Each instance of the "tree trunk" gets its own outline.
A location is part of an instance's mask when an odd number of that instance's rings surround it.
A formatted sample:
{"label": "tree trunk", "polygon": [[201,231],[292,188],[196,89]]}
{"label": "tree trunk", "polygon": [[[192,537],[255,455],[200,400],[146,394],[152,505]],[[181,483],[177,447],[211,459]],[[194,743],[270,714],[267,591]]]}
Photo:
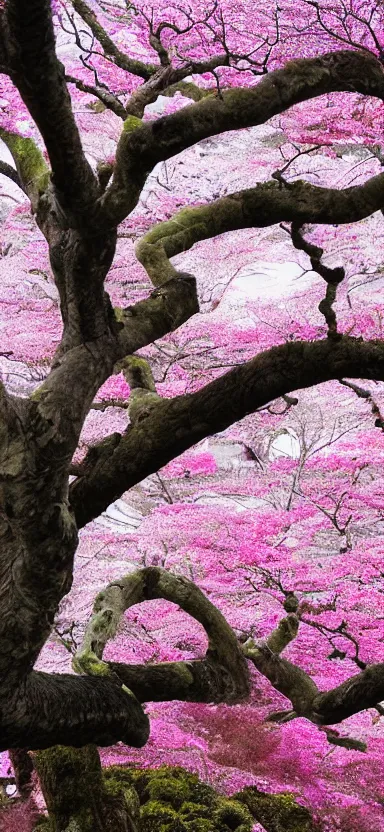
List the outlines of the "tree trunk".
{"label": "tree trunk", "polygon": [[120,791],[116,792],[115,784],[109,789],[108,784],[103,778],[102,769],[97,748],[92,744],[80,749],[58,746],[34,754],[34,761],[49,814],[50,832],[107,832],[139,832],[139,802],[135,792],[122,783]]}

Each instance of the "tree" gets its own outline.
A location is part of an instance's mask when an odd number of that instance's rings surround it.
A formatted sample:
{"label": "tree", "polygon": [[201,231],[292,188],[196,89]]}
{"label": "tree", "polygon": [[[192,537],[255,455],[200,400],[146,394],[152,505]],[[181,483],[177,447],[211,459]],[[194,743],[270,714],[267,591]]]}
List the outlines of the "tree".
{"label": "tree", "polygon": [[[247,659],[293,704],[287,717],[302,716],[316,724],[330,725],[380,702],[384,695],[383,663],[373,664],[328,692],[321,692],[308,673],[279,655],[296,634],[300,617],[291,609],[262,645],[249,638],[243,645],[221,614],[193,583],[151,566],[112,583],[97,598],[85,639],[73,662],[80,675],[39,673],[33,667],[50,633],[58,605],[70,589],[79,530],[103,512],[118,497],[195,444],[289,393],[334,379],[384,379],[384,349],[381,339],[353,337],[334,311],[337,291],[344,292],[345,267],[325,264],[322,245],[311,241],[304,225],[351,225],[384,209],[383,173],[341,190],[286,176],[287,161],[267,181],[177,212],[142,235],[135,252],[155,288],[149,297],[117,309],[104,286],[114,262],[119,225],[133,213],[154,166],[219,133],[250,128],[281,114],[289,126],[289,108],[308,102],[295,128],[303,145],[318,107],[323,120],[315,139],[332,138],[332,116],[317,99],[339,93],[345,110],[345,135],[352,135],[366,101],[366,142],[375,171],[383,158],[369,131],[384,96],[379,4],[367,15],[364,2],[336,10],[303,0],[294,19],[284,7],[267,18],[261,5],[250,33],[245,23],[250,12],[247,2],[233,15],[229,4],[166,10],[151,11],[125,4],[51,3],[47,0],[8,0],[0,4],[0,64],[4,79],[0,135],[14,162],[1,162],[1,172],[27,196],[35,222],[48,245],[50,266],[59,295],[63,332],[43,383],[26,398],[1,389],[2,563],[1,598],[1,749],[40,749],[108,745],[121,741],[140,748],[148,739],[149,723],[141,703],[154,700],[239,701],[250,693]],[[159,397],[147,361],[133,354],[180,327],[198,311],[195,275],[176,269],[170,260],[199,242],[238,229],[263,228],[287,222],[291,243],[327,286],[318,308],[325,321],[325,338],[311,330],[308,339],[288,337],[195,390],[172,398]],[[126,608],[145,599],[161,597],[174,601],[204,625],[210,641],[206,658],[189,665],[135,666],[103,661],[103,650]],[[101,386],[121,370],[129,388],[129,426],[96,442],[79,462],[74,461],[84,421]],[[93,107],[122,120],[115,157],[91,164],[83,147],[68,87]],[[82,781],[81,794],[92,817],[75,818],[76,828],[105,828],[106,811],[114,829],[134,827],[124,800],[104,793],[100,778],[97,806]],[[71,829],[57,783],[64,757],[38,755],[35,762],[58,829]],[[77,76],[56,56],[53,12],[59,42],[69,34],[76,43]],[[75,783],[85,761],[99,778],[94,747],[68,762]],[[170,112],[158,119],[145,118],[145,109],[161,95],[171,96]],[[315,55],[290,60],[303,30],[313,35]],[[132,40],[134,57],[120,47],[125,35]],[[338,524],[336,513],[319,503],[318,507]],[[188,107],[179,93],[194,100]],[[355,109],[348,109],[351,92]]]}

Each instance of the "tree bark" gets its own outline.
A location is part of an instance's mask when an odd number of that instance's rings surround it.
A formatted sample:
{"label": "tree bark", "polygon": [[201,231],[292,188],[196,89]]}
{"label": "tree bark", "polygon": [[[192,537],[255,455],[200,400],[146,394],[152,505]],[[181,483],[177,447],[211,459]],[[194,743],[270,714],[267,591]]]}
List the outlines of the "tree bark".
{"label": "tree bark", "polygon": [[122,785],[120,793],[110,793],[102,775],[102,769],[98,752],[95,746],[89,745],[79,749],[57,746],[46,751],[34,753],[34,761],[49,814],[50,832],[106,832],[139,832],[138,801],[134,801],[136,796]]}

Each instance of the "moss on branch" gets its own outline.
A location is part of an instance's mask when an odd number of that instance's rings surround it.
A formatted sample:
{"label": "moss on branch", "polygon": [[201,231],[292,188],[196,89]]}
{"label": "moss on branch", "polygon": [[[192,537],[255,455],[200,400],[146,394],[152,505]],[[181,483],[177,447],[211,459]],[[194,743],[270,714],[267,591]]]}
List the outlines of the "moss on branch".
{"label": "moss on branch", "polygon": [[219,611],[192,582],[159,568],[146,568],[134,572],[108,585],[96,598],[93,613],[85,632],[83,643],[74,659],[74,668],[92,672],[93,665],[99,671],[106,643],[115,635],[124,611],[133,605],[150,599],[163,598],[176,604],[203,625],[208,637],[208,649],[205,659],[188,662],[166,662],[148,666],[126,665],[114,662],[106,664],[111,674],[115,674],[142,701],[178,699],[187,701],[228,702],[240,701],[249,694],[249,682],[248,667],[235,633]]}
{"label": "moss on branch", "polygon": [[177,112],[143,125],[132,133],[122,133],[117,150],[114,179],[101,204],[103,218],[116,222],[123,220],[136,204],[148,174],[156,164],[169,158],[202,140],[225,131],[240,129],[264,123],[277,114],[300,102],[322,95],[338,91],[357,92],[384,100],[384,71],[378,59],[363,52],[340,50],[312,58],[289,62],[281,69],[268,73],[258,85],[250,89],[240,88],[224,90],[220,95],[208,95],[201,100]]}
{"label": "moss on branch", "polygon": [[302,180],[291,182],[287,188],[274,181],[259,184],[255,187],[237,192],[202,206],[184,208],[167,221],[156,225],[136,244],[135,253],[154,284],[158,285],[174,276],[176,272],[170,261],[171,257],[188,250],[197,242],[214,237],[226,232],[244,228],[264,227],[284,221],[293,221],[297,224],[308,222],[324,224],[356,222],[379,210],[384,203],[384,173],[370,179],[362,185],[354,186],[341,190],[316,186]]}
{"label": "moss on branch", "polygon": [[31,201],[32,209],[36,211],[40,196],[47,190],[50,179],[50,172],[48,167],[41,152],[32,139],[27,137],[23,137],[15,133],[0,128],[0,138],[7,146],[14,160],[20,180],[21,184]]}
{"label": "moss on branch", "polygon": [[86,475],[78,478],[70,487],[70,497],[78,526],[81,527],[96,517],[127,490],[208,435],[219,432],[270,401],[295,390],[313,386],[329,380],[343,377],[384,379],[384,345],[379,341],[364,342],[344,335],[340,341],[332,343],[327,339],[311,342],[296,341],[274,347],[258,355],[250,361],[236,367],[195,393],[162,401],[145,422],[126,432],[112,457],[98,466],[96,454],[93,460],[85,457]]}

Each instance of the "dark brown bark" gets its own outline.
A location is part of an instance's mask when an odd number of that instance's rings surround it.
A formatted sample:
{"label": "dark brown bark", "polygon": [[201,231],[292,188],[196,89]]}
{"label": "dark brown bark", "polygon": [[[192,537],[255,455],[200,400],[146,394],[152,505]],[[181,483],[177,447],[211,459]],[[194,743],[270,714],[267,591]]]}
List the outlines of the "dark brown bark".
{"label": "dark brown bark", "polygon": [[[31,399],[16,399],[0,387],[0,545],[0,748],[42,749],[57,745],[111,744],[119,740],[140,747],[148,738],[149,724],[139,700],[178,697],[200,701],[235,701],[247,695],[249,682],[245,657],[228,624],[204,597],[179,578],[171,590],[161,570],[144,570],[136,600],[163,596],[178,603],[205,626],[210,642],[205,660],[143,668],[102,663],[102,640],[91,627],[89,648],[77,661],[103,675],[38,674],[32,668],[51,630],[60,600],[70,589],[79,528],[94,518],[123,492],[204,437],[221,430],[269,401],[293,390],[340,377],[384,379],[384,344],[343,337],[312,343],[297,342],[272,349],[192,395],[161,401],[122,435],[116,434],[89,451],[68,499],[68,472],[84,420],[99,387],[123,357],[180,325],[197,310],[194,277],[179,275],[164,284],[164,275],[154,274],[155,283],[163,284],[147,300],[114,314],[103,284],[114,257],[117,225],[136,204],[146,178],[153,166],[207,136],[260,123],[300,101],[334,91],[352,91],[384,98],[384,73],[378,61],[366,54],[342,51],[291,63],[265,77],[256,88],[229,90],[151,123],[128,122],[119,144],[113,182],[105,193],[86,159],[75,122],[61,64],[56,58],[50,0],[9,0],[0,18],[1,57],[42,135],[52,167],[51,182],[42,155],[34,148],[34,169],[23,177],[17,143],[10,139],[17,169],[50,249],[51,264],[59,291],[64,335],[48,378]],[[112,817],[116,830],[131,830],[129,811],[121,802],[114,810],[100,786],[100,767],[95,749],[81,753],[57,752],[57,757],[37,756],[46,797],[58,830],[63,831],[74,818],[82,830],[107,829]],[[319,723],[338,721],[383,697],[383,665],[375,665],[333,691],[321,693],[303,671],[280,658],[275,642],[250,659],[290,699],[297,712]],[[378,176],[345,197],[296,182],[293,189],[268,185],[274,204],[265,205],[264,225],[288,216],[298,220],[342,221],[357,219],[381,206],[382,179]],[[135,99],[138,107],[173,78],[171,72],[155,77],[157,69],[132,62],[115,47],[82,0],[72,1],[114,62],[140,74],[149,84]],[[109,587],[96,613],[107,613],[110,594],[119,596],[117,608],[129,606],[129,579]],[[244,210],[248,219],[261,211],[260,191],[237,198],[236,216]],[[75,806],[66,805],[65,778],[68,786],[79,780]],[[221,227],[216,211],[212,233],[226,230],[223,212]],[[124,681],[137,693],[138,699],[124,687]]]}
{"label": "dark brown bark", "polygon": [[34,753],[34,764],[38,773],[49,815],[52,831],[57,832],[139,832],[136,808],[129,799],[128,791],[122,788],[120,794],[110,794],[103,778],[99,755],[95,746],[87,746],[77,750],[57,745],[49,751]]}
{"label": "dark brown bark", "polygon": [[328,93],[339,91],[356,92],[377,97],[384,101],[384,72],[379,60],[362,52],[341,50],[313,58],[288,62],[283,69],[268,73],[258,85],[250,89],[238,88],[224,91],[220,96],[210,96],[175,113],[139,127],[132,132],[122,134],[118,148],[113,182],[101,200],[104,216],[111,222],[121,221],[134,207],[147,175],[157,162],[167,159],[201,140],[224,131],[240,129],[263,123],[297,103]]}
{"label": "dark brown bark", "polygon": [[149,737],[149,721],[141,706],[134,696],[125,691],[118,679],[33,672],[7,695],[7,685],[2,680],[0,738],[0,751],[12,748],[45,749],[57,744],[80,747],[91,742],[101,746],[108,746],[120,741],[135,747],[142,747]]}
{"label": "dark brown bark", "polygon": [[205,437],[223,430],[231,424],[271,401],[289,392],[341,377],[384,379],[384,345],[378,341],[366,342],[344,336],[337,341],[330,339],[314,342],[295,342],[272,348],[243,365],[237,367],[195,393],[170,400],[161,400],[144,421],[128,428],[125,434],[115,438],[113,453],[103,453],[103,445],[91,449],[82,466],[83,475],[70,485],[70,500],[79,529],[97,516],[127,490]]}
{"label": "dark brown bark", "polygon": [[330,691],[318,695],[313,702],[313,711],[320,723],[326,725],[340,722],[357,712],[376,706],[380,702],[384,700],[384,663],[379,663],[366,667],[368,668]]}
{"label": "dark brown bark", "polygon": [[53,181],[62,210],[67,212],[67,219],[71,217],[88,224],[98,193],[97,181],[85,157],[72,110],[70,97],[65,84],[63,67],[56,57],[50,0],[7,0],[4,17],[4,34],[7,59],[11,77],[41,133],[52,165]]}

